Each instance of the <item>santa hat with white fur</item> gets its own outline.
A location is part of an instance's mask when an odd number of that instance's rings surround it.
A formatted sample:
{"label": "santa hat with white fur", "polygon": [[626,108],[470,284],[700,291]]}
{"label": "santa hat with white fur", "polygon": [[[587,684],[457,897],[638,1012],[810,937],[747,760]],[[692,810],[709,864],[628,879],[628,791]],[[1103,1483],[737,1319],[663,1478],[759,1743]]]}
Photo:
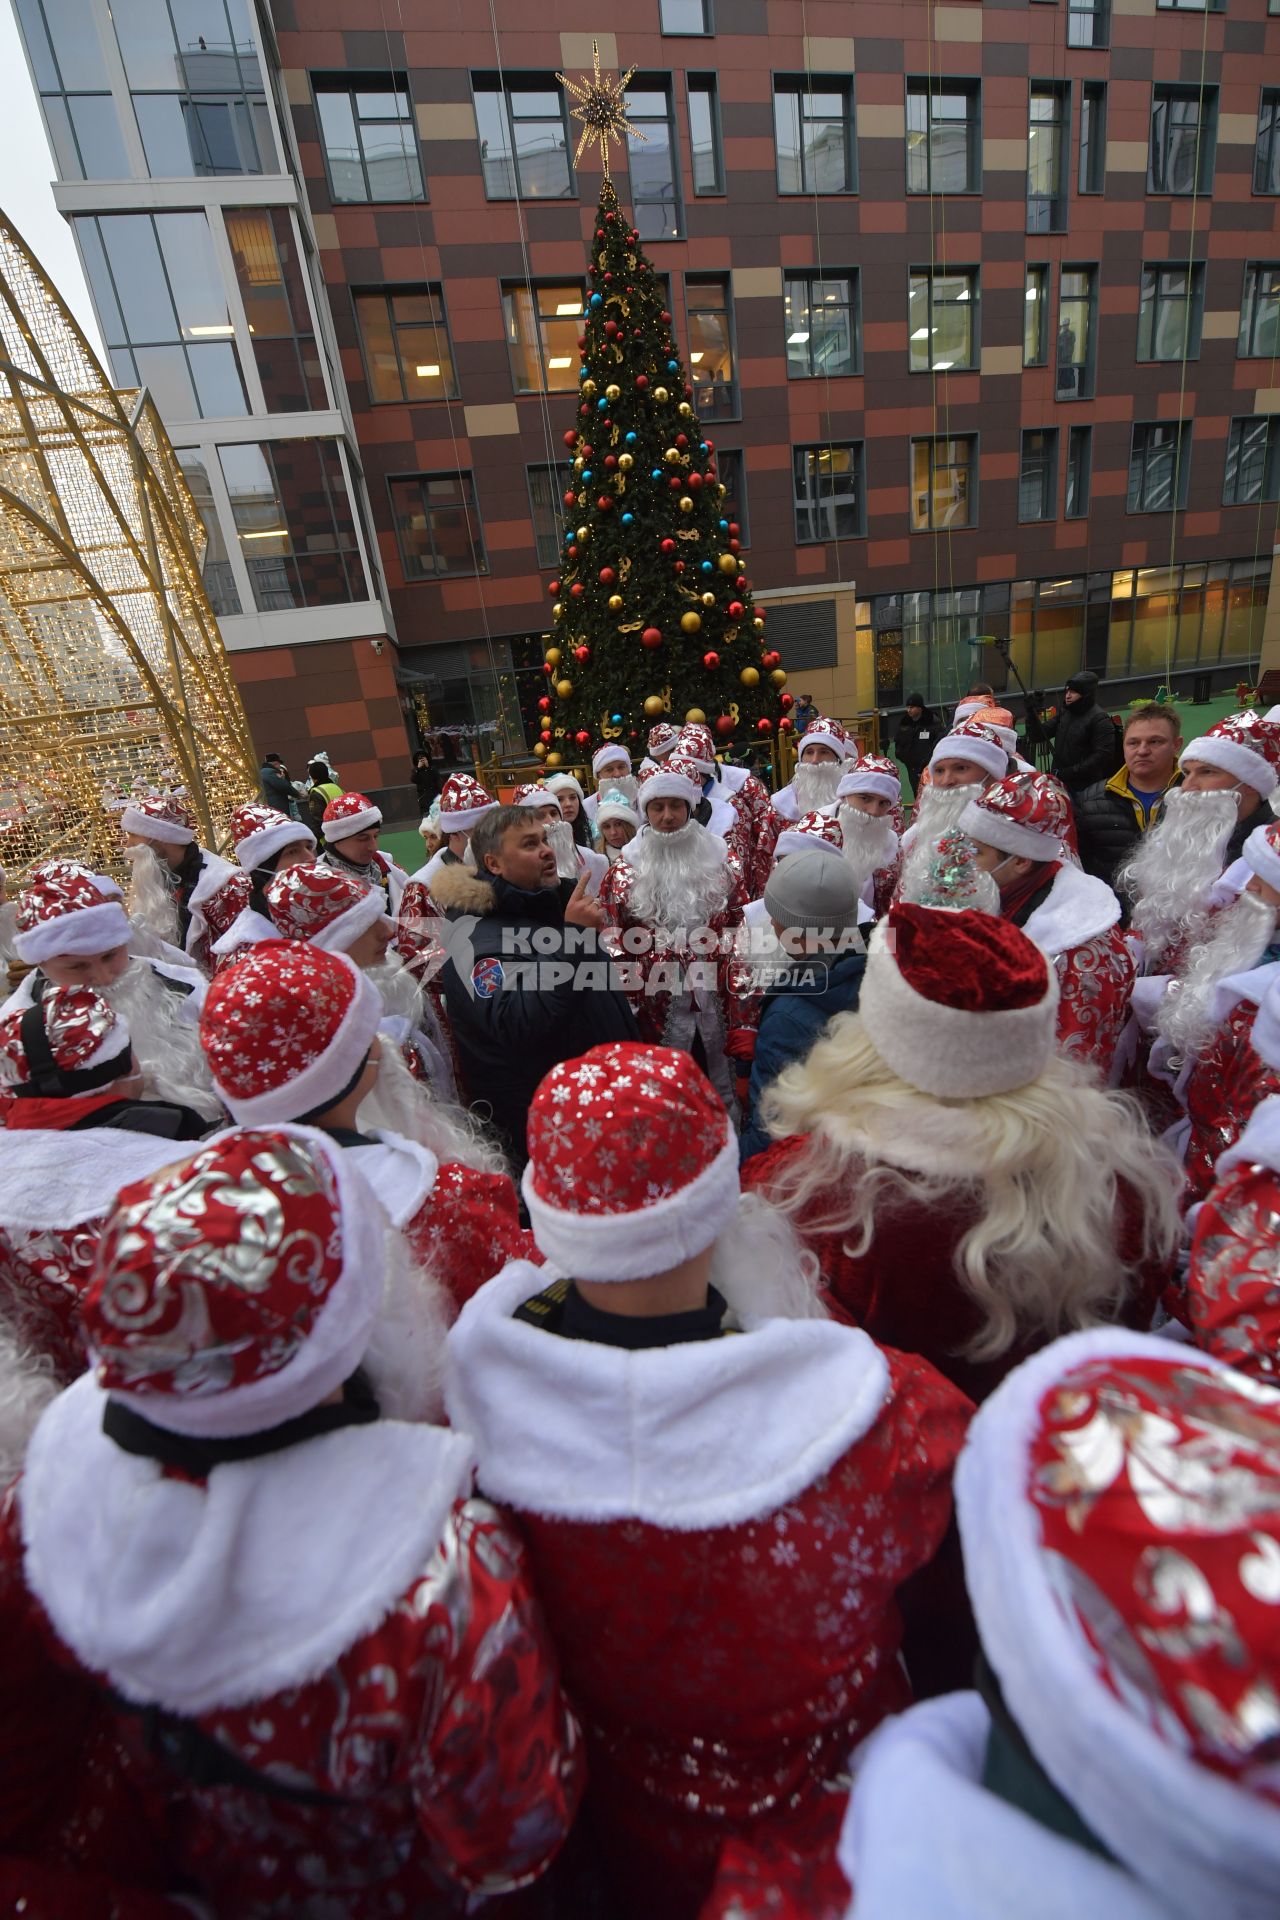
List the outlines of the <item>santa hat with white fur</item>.
{"label": "santa hat with white fur", "polygon": [[251,1126],[305,1120],[330,1108],[352,1090],[362,1071],[383,1015],[382,997],[346,953],[330,952],[308,941],[263,941],[215,976],[200,1016],[200,1037],[217,1093],[239,1124]]}
{"label": "santa hat with white fur", "polygon": [[558,797],[563,791],[571,791],[576,794],[580,805],[584,803],[586,796],[581,784],[574,775],[564,772],[557,772],[548,777],[545,784],[547,790]]}
{"label": "santa hat with white fur", "polygon": [[655,761],[662,761],[675,749],[680,731],[673,723],[659,722],[649,730],[647,742],[648,754]]}
{"label": "santa hat with white fur", "polygon": [[124,808],[120,822],[122,831],[133,833],[145,839],[173,845],[189,845],[197,837],[194,818],[178,798],[172,795],[153,795],[129,801]]}
{"label": "santa hat with white fur", "polygon": [[932,769],[945,760],[961,760],[977,764],[994,779],[999,780],[1005,777],[1008,771],[1009,756],[997,733],[989,727],[969,721],[956,727],[935,744],[928,763]]}
{"label": "santa hat with white fur", "polygon": [[1039,1077],[1054,1050],[1059,992],[1056,970],[1039,947],[1011,923],[980,912],[948,910],[900,904],[893,906],[872,935],[858,1008],[868,1039],[890,1070],[906,1083],[934,1096],[971,1099],[1016,1090]]}
{"label": "santa hat with white fur", "polygon": [[1242,850],[1243,858],[1255,874],[1266,884],[1280,892],[1280,821],[1273,821],[1255,828],[1246,839]]}
{"label": "santa hat with white fur", "polygon": [[237,862],[244,869],[251,870],[263,864],[291,844],[308,842],[315,847],[315,836],[305,824],[291,820],[277,810],[260,803],[246,803],[233,811],[229,824]]}
{"label": "santa hat with white fur", "polygon": [[559,807],[556,795],[540,782],[528,782],[520,785],[513,792],[511,804],[517,807],[535,810],[550,806]]}
{"label": "santa hat with white fur", "polygon": [[591,764],[593,775],[599,783],[605,768],[614,765],[624,766],[627,773],[631,772],[631,757],[627,748],[619,742],[607,742],[598,749],[593,756]]}
{"label": "santa hat with white fur", "polygon": [[364,795],[356,792],[348,792],[328,802],[322,817],[322,831],[327,845],[332,845],[382,824],[383,818],[381,810]]}
{"label": "santa hat with white fur", "polygon": [[352,877],[316,863],[303,863],[273,876],[264,891],[273,927],[281,939],[306,941],[329,952],[346,952],[354,941],[381,919],[388,919],[386,895],[380,887],[369,887]]}
{"label": "santa hat with white fur", "polygon": [[440,798],[439,824],[441,832],[446,835],[471,831],[488,812],[500,805],[473,775],[463,772],[453,774],[446,780]]}
{"label": "santa hat with white fur", "polygon": [[816,716],[806,728],[798,743],[799,756],[802,760],[809,746],[820,745],[831,749],[841,761],[859,757],[859,749],[856,741],[839,722],[829,716]]}
{"label": "santa hat with white fur", "polygon": [[964,808],[956,825],[981,845],[989,845],[1011,855],[1039,862],[1059,862],[1064,858],[1071,821],[1071,804],[1061,784],[1049,774],[1019,773],[998,780]]}
{"label": "santa hat with white fur", "polygon": [[119,889],[77,862],[50,859],[34,869],[19,901],[13,945],[19,959],[30,967],[60,956],[91,956],[128,943],[132,929],[120,900]]}
{"label": "santa hat with white fur", "polygon": [[715,745],[710,728],[703,723],[689,722],[681,728],[671,757],[678,757],[690,763],[696,768],[703,779],[711,777],[716,769]]}
{"label": "santa hat with white fur", "polygon": [[859,793],[867,793],[896,802],[901,801],[901,776],[896,761],[885,755],[869,754],[863,756],[851,770],[842,776],[837,789],[837,798],[842,800]]}
{"label": "santa hat with white fur", "polygon": [[620,820],[629,824],[638,831],[640,824],[639,813],[623,793],[616,789],[604,789],[601,794],[596,812],[596,825],[601,826],[609,820]]}
{"label": "santa hat with white fur", "polygon": [[1252,710],[1244,710],[1227,716],[1185,747],[1180,758],[1180,765],[1198,762],[1218,768],[1255,789],[1265,799],[1272,795],[1280,782],[1280,725],[1261,718]]}
{"label": "santa hat with white fur", "polygon": [[702,784],[695,764],[674,754],[668,761],[647,777],[639,789],[638,800],[641,811],[646,813],[651,801],[665,796],[686,800],[691,812],[702,800]]}
{"label": "santa hat with white fur", "polygon": [[[623,1282],[659,1274],[706,1250],[732,1220],[739,1206],[738,1156],[733,1131],[717,1093],[687,1051],[615,1041],[553,1068],[541,1082],[530,1105],[528,1124],[529,1160],[521,1182],[534,1237],[546,1260],[562,1272],[584,1280]],[[616,1145],[619,1150],[606,1156],[601,1144]]]}
{"label": "santa hat with white fur", "polygon": [[773,857],[775,862],[793,853],[809,851],[819,845],[825,845],[839,852],[843,852],[843,832],[836,813],[818,810],[804,815],[794,825],[786,827],[779,833],[775,843]]}

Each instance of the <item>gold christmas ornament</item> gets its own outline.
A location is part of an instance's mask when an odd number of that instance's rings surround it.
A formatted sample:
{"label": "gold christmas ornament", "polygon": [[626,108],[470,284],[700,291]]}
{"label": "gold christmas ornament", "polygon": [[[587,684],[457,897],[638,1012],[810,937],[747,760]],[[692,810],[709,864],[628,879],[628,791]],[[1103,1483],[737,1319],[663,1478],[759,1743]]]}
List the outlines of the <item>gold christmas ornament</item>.
{"label": "gold christmas ornament", "polygon": [[558,601],[553,603],[552,610],[553,619],[558,620],[562,617],[564,610],[563,603]]}
{"label": "gold christmas ornament", "polygon": [[682,417],[687,419],[692,417],[693,411],[692,406],[687,402],[682,402],[678,409],[679,413]]}
{"label": "gold christmas ornament", "polygon": [[659,386],[654,391],[654,400],[660,404],[665,404],[669,398],[668,390],[664,386]]}
{"label": "gold christmas ornament", "polygon": [[559,665],[562,657],[561,650],[554,646],[547,649],[544,656],[545,659],[553,668]]}
{"label": "gold christmas ornament", "polygon": [[716,602],[714,593],[707,591],[701,597],[701,602],[704,608],[710,609],[715,607]]}
{"label": "gold christmas ornament", "polygon": [[764,633],[765,623],[763,619],[757,616],[753,621],[753,626],[756,632]]}
{"label": "gold christmas ornament", "polygon": [[612,404],[620,398],[621,390],[619,386],[615,384],[610,384],[605,391],[605,396]]}
{"label": "gold christmas ornament", "polygon": [[581,473],[585,467],[585,459],[580,455],[575,458],[573,465],[573,469],[575,473]]}
{"label": "gold christmas ornament", "polygon": [[668,464],[679,464],[681,458],[680,451],[673,446],[666,449],[664,453],[664,461]]}
{"label": "gold christmas ornament", "polygon": [[557,682],[555,691],[559,699],[567,701],[573,694],[573,683],[566,678]]}
{"label": "gold christmas ornament", "polygon": [[622,471],[627,472],[631,470],[634,464],[633,456],[629,453],[624,453],[618,457],[618,463],[619,467]]}
{"label": "gold christmas ornament", "polygon": [[661,696],[655,694],[647,697],[644,701],[643,708],[645,716],[650,719],[657,719],[665,710],[664,702]]}
{"label": "gold christmas ornament", "polygon": [[690,496],[682,496],[679,501],[679,508],[682,513],[689,513],[693,511],[694,502]]}
{"label": "gold christmas ornament", "polygon": [[727,490],[725,483],[719,483],[717,487],[717,496],[722,499],[726,496]]}
{"label": "gold christmas ornament", "polygon": [[579,527],[576,531],[576,538],[579,543],[583,543],[587,541],[589,536],[589,529],[586,525]]}
{"label": "gold christmas ornament", "polygon": [[553,768],[559,767],[562,762],[562,757],[560,753],[556,751],[551,751],[546,754],[546,759],[545,763],[548,767]]}
{"label": "gold christmas ornament", "polygon": [[619,612],[623,609],[624,603],[622,596],[615,594],[610,596],[607,604],[610,611],[615,613]]}
{"label": "gold christmas ornament", "polygon": [[688,634],[698,633],[702,624],[701,615],[691,609],[681,616],[680,623],[682,631]]}
{"label": "gold christmas ornament", "polygon": [[685,717],[686,724],[706,724],[706,715],[704,709],[694,707],[687,710]]}
{"label": "gold christmas ornament", "polygon": [[786,685],[787,677],[785,670],[779,668],[772,671],[770,675],[770,680],[775,687],[779,689]]}
{"label": "gold christmas ornament", "polygon": [[738,571],[739,563],[738,558],[730,553],[719,555],[718,564],[719,570],[726,575],[733,575]]}
{"label": "gold christmas ornament", "polygon": [[590,398],[595,396],[597,392],[597,386],[593,379],[588,378],[586,381],[582,382],[580,390],[584,398]]}
{"label": "gold christmas ornament", "polygon": [[546,758],[548,751],[547,747],[540,742],[535,745],[534,750],[535,756],[540,759]]}
{"label": "gold christmas ornament", "polygon": [[760,676],[758,669],[748,666],[741,671],[739,676],[740,682],[744,687],[753,688],[759,684]]}

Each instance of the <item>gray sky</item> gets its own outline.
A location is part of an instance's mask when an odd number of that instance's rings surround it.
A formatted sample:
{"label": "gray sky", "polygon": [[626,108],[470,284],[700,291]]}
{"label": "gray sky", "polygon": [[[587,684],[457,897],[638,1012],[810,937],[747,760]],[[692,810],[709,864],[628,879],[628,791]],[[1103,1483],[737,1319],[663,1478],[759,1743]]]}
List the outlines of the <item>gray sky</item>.
{"label": "gray sky", "polygon": [[41,262],[45,270],[104,362],[105,355],[70,227],[55,209],[50,184],[55,168],[9,0],[0,0],[0,208]]}

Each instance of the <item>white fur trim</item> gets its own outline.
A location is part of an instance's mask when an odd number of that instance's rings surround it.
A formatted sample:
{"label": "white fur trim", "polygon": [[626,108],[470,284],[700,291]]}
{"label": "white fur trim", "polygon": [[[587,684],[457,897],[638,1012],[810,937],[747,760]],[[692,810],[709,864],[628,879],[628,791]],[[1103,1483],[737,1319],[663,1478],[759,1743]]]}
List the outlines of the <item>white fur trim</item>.
{"label": "white fur trim", "polygon": [[345,962],[355,977],[355,995],[344,1019],[327,1048],[292,1079],[245,1098],[239,1098],[214,1081],[215,1089],[239,1126],[271,1126],[296,1120],[298,1115],[322,1108],[327,1100],[336,1099],[356,1073],[377,1032],[383,1010],[380,995],[362,971],[345,954],[336,956]]}
{"label": "white fur trim", "polygon": [[587,898],[593,900],[598,898],[601,885],[610,865],[607,855],[596,850],[574,845],[580,874],[585,873],[588,879]]}
{"label": "white fur trim", "polygon": [[991,697],[983,696],[978,698],[961,701],[954,710],[953,724],[957,724],[977,713],[986,710],[991,704]]}
{"label": "white fur trim", "polygon": [[1259,826],[1253,830],[1244,843],[1243,856],[1252,872],[1273,888],[1280,889],[1280,854],[1268,838],[1268,826]]}
{"label": "white fur trim", "polygon": [[315,1679],[384,1618],[430,1559],[455,1501],[468,1493],[473,1449],[463,1434],[391,1421],[341,1430],[259,1459],[215,1467],[204,1488],[165,1476],[156,1462],[124,1453],[101,1432],[105,1394],[87,1374],[57,1399],[42,1417],[30,1444],[20,1493],[27,1583],[82,1666],[105,1675],[125,1697],[189,1715],[242,1706]]}
{"label": "white fur trim", "polygon": [[15,933],[12,943],[19,958],[25,965],[36,966],[48,959],[64,956],[82,957],[98,954],[128,943],[131,936],[130,922],[119,901],[109,900],[99,905],[84,907],[42,922],[28,931]]}
{"label": "white fur trim", "polygon": [[1048,897],[1027,919],[1022,930],[1052,958],[1097,938],[1118,924],[1121,916],[1120,902],[1111,888],[1102,880],[1073,865],[1063,864],[1055,876]]}
{"label": "white fur trim", "polygon": [[211,947],[212,955],[222,959],[242,948],[282,938],[274,923],[250,906],[242,909],[225,933]]}
{"label": "white fur trim", "polygon": [[789,783],[773,794],[771,803],[773,810],[782,820],[793,823],[801,817],[799,806],[794,794],[794,783]]}
{"label": "white fur trim", "polygon": [[849,736],[818,725],[810,725],[798,741],[798,758],[803,761],[805,750],[811,745],[822,745],[832,750],[840,761],[858,757],[859,751],[856,741]]}
{"label": "white fur trim", "polygon": [[638,795],[638,804],[642,812],[646,814],[649,803],[656,798],[671,797],[685,800],[692,811],[702,799],[702,791],[687,777],[669,768],[662,768],[645,782]]}
{"label": "white fur trim", "polygon": [[402,1230],[413,1219],[433,1191],[439,1171],[438,1158],[433,1152],[404,1136],[385,1129],[371,1129],[369,1137],[378,1143],[343,1149],[377,1198],[394,1227]]}
{"label": "white fur trim", "polygon": [[51,1129],[0,1130],[0,1216],[6,1227],[22,1230],[63,1229],[101,1218],[110,1211],[121,1188],[193,1153],[197,1145],[109,1127],[79,1129],[74,1135]]}
{"label": "white fur trim", "polygon": [[1118,1859],[1167,1901],[1169,1912],[1193,1920],[1228,1914],[1232,1920],[1273,1920],[1280,1863],[1280,1811],[1226,1776],[1218,1775],[1154,1733],[1143,1716],[1104,1685],[1082,1634],[1066,1614],[1051,1584],[1036,1511],[1027,1498],[1028,1450],[1040,1423],[1039,1407],[1049,1390],[1089,1362],[1153,1359],[1230,1376],[1230,1369],[1209,1355],[1148,1336],[1108,1329],[1064,1337],[1015,1370],[977,1412],[956,1472],[956,1497],[969,1591],[983,1645],[1014,1719],[1050,1778]]}
{"label": "white fur trim", "polygon": [[190,920],[184,945],[188,956],[195,953],[198,942],[210,932],[204,908],[238,869],[220,856],[203,849],[201,869],[188,900]]}
{"label": "white fur trim", "polygon": [[590,1214],[568,1212],[547,1201],[535,1191],[532,1161],[523,1171],[522,1188],[535,1241],[547,1260],[573,1275],[591,1281],[627,1281],[659,1274],[705,1250],[719,1235],[738,1211],[739,1189],[737,1138],[726,1120],[727,1139],[715,1158],[687,1185],[644,1208],[622,1213]]}
{"label": "white fur trim", "polygon": [[322,822],[322,832],[327,845],[333,845],[373,827],[381,826],[383,818],[381,811],[377,806],[372,804],[361,811],[328,821]]}
{"label": "white fur trim", "polygon": [[1015,856],[1038,862],[1056,861],[1063,857],[1064,844],[1060,835],[1043,833],[1010,819],[1001,813],[983,806],[980,801],[970,800],[956,823],[957,830],[966,834],[976,841]]}
{"label": "white fur trim", "polygon": [[1002,745],[996,740],[989,741],[950,734],[942,737],[933,748],[929,763],[931,769],[948,760],[964,761],[981,767],[995,779],[1005,778],[1008,772],[1008,755]]}
{"label": "white fur trim", "polygon": [[1274,1064],[1258,1045],[1257,1026],[1269,989],[1280,977],[1280,962],[1268,962],[1254,968],[1223,977],[1215,985],[1211,1009],[1211,1017],[1215,1027],[1220,1027],[1238,1001],[1247,1000],[1260,1010],[1255,1018],[1251,1038],[1254,1048],[1268,1064]]}
{"label": "white fur trim", "polygon": [[837,789],[837,799],[844,799],[856,793],[867,793],[897,802],[901,799],[901,780],[899,776],[873,770],[865,771],[856,767],[842,777]]}
{"label": "white fur trim", "polygon": [[1223,1153],[1215,1164],[1214,1173],[1215,1183],[1220,1181],[1237,1166],[1244,1164],[1258,1164],[1280,1173],[1280,1096],[1270,1096],[1258,1105],[1236,1144]]}
{"label": "white fur trim", "polygon": [[592,774],[598,779],[603,769],[611,764],[624,763],[628,775],[632,772],[631,755],[627,749],[617,744],[606,744],[596,751],[591,762]]}
{"label": "white fur trim", "polygon": [[362,898],[311,937],[310,944],[328,952],[344,952],[365,932],[375,925],[379,919],[390,919],[387,900],[379,888],[370,888]]}
{"label": "white fur trim", "polygon": [[131,832],[149,840],[183,846],[191,844],[196,837],[194,830],[173,822],[154,817],[131,803],[125,806],[120,822],[122,831]]}
{"label": "white fur trim", "polygon": [[247,871],[254,869],[290,845],[305,842],[314,849],[316,845],[315,835],[308,826],[298,821],[282,820],[280,825],[265,827],[249,835],[235,847],[237,861],[240,867]]}
{"label": "white fur trim", "polygon": [[549,790],[558,794],[563,791],[570,790],[577,794],[580,803],[584,803],[586,798],[584,790],[576,777],[569,773],[555,772],[549,776],[544,783]]}
{"label": "white fur trim", "polygon": [[471,831],[487,813],[501,805],[499,801],[491,799],[483,805],[447,812],[442,808],[439,817],[441,831],[446,835]]}
{"label": "white fur trim", "polygon": [[603,794],[599,799],[595,816],[597,824],[602,825],[609,820],[621,820],[630,824],[638,830],[640,823],[639,813],[624,796],[615,799]]}
{"label": "white fur trim", "polygon": [[858,1005],[868,1037],[885,1064],[912,1087],[937,1096],[969,1099],[1018,1089],[1038,1078],[1053,1051],[1059,990],[1055,970],[1048,964],[1046,991],[1040,1002],[1024,1008],[985,1012],[943,1006],[918,993],[903,976],[889,950],[886,922],[879,924],[872,937]]}
{"label": "white fur trim", "polygon": [[557,1277],[555,1270],[513,1260],[465,1305],[447,1340],[446,1403],[452,1425],[475,1437],[479,1483],[489,1496],[519,1509],[591,1524],[631,1518],[684,1532],[741,1524],[774,1511],[811,1485],[875,1425],[889,1394],[886,1357],[864,1332],[827,1320],[746,1319],[744,1333],[712,1341],[634,1352],[589,1342],[563,1341],[513,1317],[516,1309]]}
{"label": "white fur trim", "polygon": [[1277,790],[1277,774],[1265,757],[1249,748],[1244,743],[1221,736],[1206,735],[1194,740],[1185,747],[1180,758],[1180,766],[1185,768],[1188,762],[1201,762],[1228,772],[1237,780],[1249,785],[1267,799]]}

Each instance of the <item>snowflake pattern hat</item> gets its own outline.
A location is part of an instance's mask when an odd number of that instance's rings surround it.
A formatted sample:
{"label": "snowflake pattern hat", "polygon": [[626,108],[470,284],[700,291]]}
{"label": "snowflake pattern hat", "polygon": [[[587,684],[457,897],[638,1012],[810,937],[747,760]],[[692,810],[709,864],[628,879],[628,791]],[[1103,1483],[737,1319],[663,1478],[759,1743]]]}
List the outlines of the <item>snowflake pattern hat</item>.
{"label": "snowflake pattern hat", "polygon": [[499,805],[473,775],[463,772],[450,775],[441,793],[439,818],[441,831],[445,834],[468,832],[476,826],[484,815]]}
{"label": "snowflake pattern hat", "polygon": [[956,1495],[968,1586],[982,1643],[1018,1727],[1051,1780],[1114,1856],[1182,1920],[1213,1914],[1256,1920],[1275,1912],[1280,1850],[1280,1395],[1188,1347],[1111,1329],[1062,1338],[1014,1371],[977,1413],[956,1475]]}
{"label": "snowflake pattern hat", "polygon": [[385,897],[380,888],[371,888],[352,877],[315,863],[307,863],[289,868],[273,877],[264,891],[271,919],[281,939],[306,941],[329,952],[346,952],[355,940],[387,915]]}
{"label": "snowflake pattern hat", "polygon": [[716,765],[714,741],[709,727],[702,723],[687,723],[680,729],[674,746],[667,758],[678,757],[695,765],[703,779],[709,777],[714,773]]}
{"label": "snowflake pattern hat", "polygon": [[383,1231],[378,1205],[344,1152],[312,1128],[224,1131],[187,1158],[123,1189],[107,1222],[80,1315],[99,1385],[157,1427],[194,1437],[232,1437],[270,1429],[317,1406],[349,1377],[364,1355],[378,1314],[384,1279]]}
{"label": "snowflake pattern hat", "polygon": [[302,1119],[331,1107],[351,1089],[362,1070],[384,1011],[376,988],[345,953],[329,952],[316,944],[284,940],[261,942],[214,977],[200,1017],[200,1038],[218,1094],[238,1123],[253,1126]]}
{"label": "snowflake pattern hat", "polygon": [[774,848],[774,862],[793,853],[806,851],[821,843],[838,851],[843,852],[843,833],[836,814],[818,810],[804,815],[794,825],[784,828],[778,835]]}
{"label": "snowflake pattern hat", "polygon": [[356,792],[348,792],[328,802],[322,817],[322,830],[326,844],[331,845],[358,834],[370,828],[381,826],[383,817],[380,809],[364,795]]}
{"label": "snowflake pattern hat", "polygon": [[1054,1048],[1059,991],[1056,972],[1043,951],[1018,927],[984,913],[897,904],[872,934],[858,1008],[869,1040],[886,1065],[906,1083],[934,1096],[971,1099],[1024,1087],[1041,1074]]}
{"label": "snowflake pattern hat", "polygon": [[661,1273],[709,1247],[736,1214],[739,1196],[737,1142],[718,1095],[689,1054],[679,1050],[627,1042],[597,1046],[579,1058],[554,1067],[539,1084],[528,1113],[529,1160],[521,1183],[535,1239],[546,1259],[566,1275],[593,1281],[626,1281]]}
{"label": "snowflake pattern hat", "polygon": [[967,720],[935,744],[928,763],[932,769],[945,760],[964,760],[978,765],[994,779],[1003,779],[1008,773],[1008,753],[994,729]]}
{"label": "snowflake pattern hat", "polygon": [[842,776],[837,789],[837,798],[842,800],[858,793],[868,793],[897,802],[901,800],[901,775],[896,762],[887,755],[869,754],[863,756],[850,771]]}
{"label": "snowflake pattern hat", "polygon": [[148,839],[174,845],[188,845],[196,838],[195,819],[176,795],[153,795],[130,801],[123,810],[120,823],[122,830]]}
{"label": "snowflake pattern hat", "polygon": [[87,985],[52,987],[41,1000],[0,1020],[0,1084],[15,1088],[22,1094],[62,1097],[91,1092],[125,1075],[130,1069],[131,1043],[127,1022],[102,995]]}
{"label": "snowflake pattern hat", "polygon": [[651,801],[658,798],[669,797],[685,800],[692,812],[703,799],[701,777],[696,764],[674,752],[663,765],[647,776],[640,787],[638,796],[641,809],[646,812]]}
{"label": "snowflake pattern hat", "polygon": [[231,817],[230,829],[237,861],[244,870],[253,870],[292,844],[305,843],[315,846],[315,836],[308,827],[261,803],[247,803],[235,809]]}
{"label": "snowflake pattern hat", "polygon": [[513,794],[511,804],[518,807],[536,810],[549,806],[559,807],[556,794],[541,782],[526,782],[517,787]]}
{"label": "snowflake pattern hat", "polygon": [[799,740],[799,752],[801,759],[810,745],[823,745],[834,751],[840,760],[858,758],[859,750],[856,742],[839,722],[827,716],[815,716]]}
{"label": "snowflake pattern hat", "polygon": [[20,960],[31,967],[58,956],[93,956],[129,942],[132,929],[119,897],[119,889],[77,862],[50,860],[35,868],[19,900],[14,946]]}
{"label": "snowflake pattern hat", "polygon": [[1017,773],[996,781],[962,810],[957,826],[980,844],[994,847],[1008,854],[1038,862],[1062,861],[1071,824],[1071,805],[1065,790],[1053,776],[1042,773]]}
{"label": "snowflake pattern hat", "polygon": [[1250,785],[1266,799],[1274,793],[1280,781],[1280,726],[1260,717],[1251,709],[1228,715],[1183,749],[1180,762],[1184,768],[1191,762],[1205,763],[1228,772],[1237,780]]}
{"label": "snowflake pattern hat", "polygon": [[656,761],[664,759],[675,748],[680,731],[674,724],[667,722],[659,722],[649,730],[647,744],[649,756]]}

